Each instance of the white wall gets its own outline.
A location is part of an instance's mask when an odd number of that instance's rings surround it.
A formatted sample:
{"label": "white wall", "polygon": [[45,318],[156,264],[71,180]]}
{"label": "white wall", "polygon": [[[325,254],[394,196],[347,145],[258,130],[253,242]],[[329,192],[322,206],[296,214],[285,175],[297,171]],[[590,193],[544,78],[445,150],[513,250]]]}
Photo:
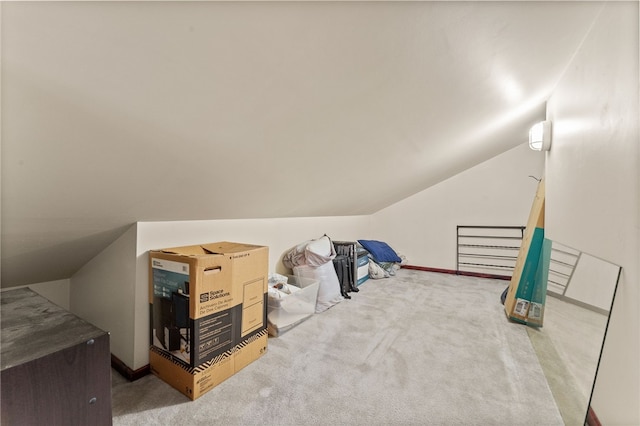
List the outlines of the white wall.
{"label": "white wall", "polygon": [[640,250],[639,187],[638,74],[638,2],[608,2],[548,101],[548,117],[553,123],[553,140],[551,150],[547,155],[546,231],[550,238],[615,263],[623,267],[593,398],[592,405],[603,425],[640,425],[640,317],[637,312],[640,305]]}
{"label": "white wall", "polygon": [[456,269],[456,225],[518,226],[526,224],[538,184],[530,175],[541,178],[544,167],[544,155],[530,150],[524,143],[508,151],[372,215],[372,237],[388,242],[397,251],[407,257],[408,264],[412,265],[450,269]]}
{"label": "white wall", "polygon": [[71,279],[70,311],[102,329],[111,333],[110,338],[111,352],[128,366],[134,366],[133,346],[135,337],[133,328],[135,311],[135,277],[136,271],[135,252],[137,231],[135,223],[120,237],[73,275]]}

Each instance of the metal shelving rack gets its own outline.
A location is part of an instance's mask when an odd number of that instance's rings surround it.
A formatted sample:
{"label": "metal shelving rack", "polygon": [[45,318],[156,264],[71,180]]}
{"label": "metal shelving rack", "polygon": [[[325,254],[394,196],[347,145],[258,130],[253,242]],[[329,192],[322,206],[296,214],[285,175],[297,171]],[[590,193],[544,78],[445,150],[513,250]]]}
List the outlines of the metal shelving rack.
{"label": "metal shelving rack", "polygon": [[513,272],[524,234],[526,226],[481,226],[459,225],[457,229],[457,246],[456,269],[458,273],[465,272],[495,275],[501,277],[510,278]]}

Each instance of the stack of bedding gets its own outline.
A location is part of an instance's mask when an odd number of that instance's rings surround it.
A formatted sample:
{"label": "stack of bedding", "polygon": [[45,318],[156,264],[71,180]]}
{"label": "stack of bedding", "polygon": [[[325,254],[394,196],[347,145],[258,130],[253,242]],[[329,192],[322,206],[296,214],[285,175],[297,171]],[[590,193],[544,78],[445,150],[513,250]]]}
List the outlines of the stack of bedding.
{"label": "stack of bedding", "polygon": [[326,236],[299,244],[289,251],[283,258],[283,263],[287,268],[291,268],[295,277],[315,280],[319,282],[319,286],[317,295],[315,312],[319,313],[323,312],[343,300],[340,290],[340,284],[332,262],[336,255],[335,249],[330,239]]}

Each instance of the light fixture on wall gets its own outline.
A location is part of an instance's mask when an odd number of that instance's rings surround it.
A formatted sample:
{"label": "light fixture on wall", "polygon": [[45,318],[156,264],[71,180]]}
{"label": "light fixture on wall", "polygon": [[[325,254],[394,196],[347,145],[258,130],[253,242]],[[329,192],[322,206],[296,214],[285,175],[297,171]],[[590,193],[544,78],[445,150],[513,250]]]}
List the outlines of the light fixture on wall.
{"label": "light fixture on wall", "polygon": [[532,150],[541,151],[549,151],[551,144],[551,121],[542,121],[532,126],[529,132],[529,146]]}

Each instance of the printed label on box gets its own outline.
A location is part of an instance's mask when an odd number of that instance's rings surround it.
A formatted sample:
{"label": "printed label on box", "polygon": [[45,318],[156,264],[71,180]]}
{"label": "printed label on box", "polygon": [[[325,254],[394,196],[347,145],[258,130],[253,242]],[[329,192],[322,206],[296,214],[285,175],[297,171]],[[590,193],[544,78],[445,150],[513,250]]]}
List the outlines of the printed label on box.
{"label": "printed label on box", "polygon": [[156,269],[185,274],[189,275],[189,264],[187,263],[168,260],[162,259],[152,258],[152,268]]}
{"label": "printed label on box", "polygon": [[233,342],[233,329],[234,323],[232,310],[223,311],[194,321],[194,336],[197,352],[196,364],[200,364],[212,358],[219,353],[229,348]]}
{"label": "printed label on box", "polygon": [[264,294],[264,281],[261,277],[260,279],[245,283],[243,287],[243,304],[245,308],[256,303],[262,303]]}
{"label": "printed label on box", "polygon": [[262,301],[261,302],[247,307],[242,310],[242,336],[244,337],[246,334],[263,327],[264,321],[263,322],[264,312],[264,305]]}
{"label": "printed label on box", "polygon": [[542,320],[543,305],[538,303],[534,303],[532,302],[530,307],[529,309],[528,318],[534,320]]}
{"label": "printed label on box", "polygon": [[189,264],[180,262],[154,258],[152,261],[152,275],[154,295],[169,298],[173,292],[181,292],[188,293],[189,273]]}
{"label": "printed label on box", "polygon": [[188,339],[188,331],[191,325],[189,315],[189,264],[170,260],[151,258],[152,272],[153,298],[151,326],[152,330],[152,345],[169,352],[184,362],[190,363],[190,351]]}
{"label": "printed label on box", "polygon": [[515,309],[514,308],[514,313],[521,316],[526,317],[529,306],[529,301],[527,301],[523,299],[517,299]]}
{"label": "printed label on box", "polygon": [[202,279],[198,290],[198,294],[194,296],[198,302],[196,305],[196,315],[200,317],[208,316],[229,309],[236,303],[232,280],[229,274],[229,268],[216,267],[204,270],[201,277]]}

